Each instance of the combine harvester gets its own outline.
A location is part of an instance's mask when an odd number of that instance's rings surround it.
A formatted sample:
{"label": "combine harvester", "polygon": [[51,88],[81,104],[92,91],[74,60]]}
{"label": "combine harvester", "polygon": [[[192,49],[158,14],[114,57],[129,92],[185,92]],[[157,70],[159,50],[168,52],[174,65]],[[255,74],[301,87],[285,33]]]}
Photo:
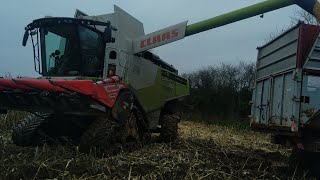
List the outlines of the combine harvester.
{"label": "combine harvester", "polygon": [[[13,141],[16,145],[23,146],[38,145],[64,136],[79,144],[81,151],[86,152],[92,147],[97,147],[106,149],[150,140],[151,133],[159,133],[164,141],[169,142],[176,138],[179,119],[175,114],[176,107],[183,98],[189,94],[189,81],[178,75],[178,71],[148,50],[211,29],[235,22],[294,4],[298,5],[319,19],[320,15],[320,6],[317,0],[268,0],[257,4],[187,26],[187,21],[160,30],[146,35],[142,23],[116,6],[114,13],[105,15],[89,16],[77,10],[74,18],[50,17],[35,20],[26,27],[22,45],[26,45],[28,38],[31,38],[33,47],[35,70],[43,77],[35,78],[0,78],[0,107],[1,113],[5,113],[9,110],[20,110],[34,113],[20,122],[14,127],[12,135]],[[308,128],[300,128],[300,126],[307,127],[310,123],[318,121],[317,116],[312,116],[315,118],[303,122],[296,118],[291,122],[295,122],[294,128],[286,133],[298,140],[295,145],[306,147],[307,142],[303,135],[308,133]],[[259,119],[253,119],[253,127],[265,127],[262,129],[277,132],[280,124],[271,125]],[[289,137],[282,134],[276,137]]]}

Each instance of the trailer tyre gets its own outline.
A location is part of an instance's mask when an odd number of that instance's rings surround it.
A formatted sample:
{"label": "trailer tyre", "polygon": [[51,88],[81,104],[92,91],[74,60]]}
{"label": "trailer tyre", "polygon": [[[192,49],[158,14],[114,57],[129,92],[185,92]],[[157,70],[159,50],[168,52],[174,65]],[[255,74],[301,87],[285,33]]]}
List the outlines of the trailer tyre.
{"label": "trailer tyre", "polygon": [[167,142],[173,142],[177,139],[178,131],[178,124],[179,118],[173,115],[171,115],[167,114],[169,115],[164,115],[161,120],[162,123],[161,128],[160,134],[162,141]]}
{"label": "trailer tyre", "polygon": [[293,174],[294,172],[297,174],[304,176],[309,176],[311,175],[319,179],[320,177],[320,170],[319,166],[320,154],[317,152],[310,152],[300,149],[293,149],[291,154],[289,158],[289,163],[288,161],[290,172],[291,170]]}
{"label": "trailer tyre", "polygon": [[304,169],[304,171],[309,171],[312,175],[318,179],[320,179],[320,165],[319,167],[320,153],[318,152],[310,152],[305,150],[301,150],[301,162],[302,166]]}
{"label": "trailer tyre", "polygon": [[45,137],[44,135],[40,133],[41,129],[41,125],[45,120],[45,119],[44,115],[29,115],[20,122],[14,126],[12,133],[12,139],[14,144],[25,147],[26,146],[34,146],[42,144],[44,141]]}

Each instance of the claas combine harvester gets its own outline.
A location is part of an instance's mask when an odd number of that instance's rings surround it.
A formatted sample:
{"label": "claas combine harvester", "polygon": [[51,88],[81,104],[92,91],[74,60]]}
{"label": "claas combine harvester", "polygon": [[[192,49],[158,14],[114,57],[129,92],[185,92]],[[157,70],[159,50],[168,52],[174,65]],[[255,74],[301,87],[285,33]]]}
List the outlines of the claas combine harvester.
{"label": "claas combine harvester", "polygon": [[193,24],[187,26],[187,21],[145,35],[142,23],[118,7],[114,7],[114,13],[94,16],[90,16],[77,10],[74,18],[54,17],[48,17],[35,20],[26,26],[22,44],[25,46],[29,38],[33,46],[35,70],[42,76],[38,78],[0,78],[0,107],[1,113],[5,113],[9,110],[27,111],[33,113],[14,127],[12,135],[13,141],[16,145],[23,146],[37,145],[66,137],[79,145],[81,151],[88,152],[92,146],[105,149],[130,144],[134,144],[139,141],[148,141],[152,133],[159,133],[163,141],[169,142],[174,140],[177,136],[177,128],[179,120],[175,113],[177,106],[182,99],[189,94],[189,80],[178,75],[178,71],[149,50],[159,46],[179,40],[191,35],[291,5],[296,4],[315,16],[319,18],[319,2],[314,0],[269,0],[222,15]]}

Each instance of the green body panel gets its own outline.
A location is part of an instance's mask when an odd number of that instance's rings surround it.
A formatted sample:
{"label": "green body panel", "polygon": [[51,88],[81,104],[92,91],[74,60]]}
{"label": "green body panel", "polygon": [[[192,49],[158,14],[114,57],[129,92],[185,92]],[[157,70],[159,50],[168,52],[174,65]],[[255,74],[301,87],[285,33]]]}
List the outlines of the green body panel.
{"label": "green body panel", "polygon": [[187,85],[183,85],[178,83],[176,83],[176,96],[180,97],[181,96],[189,95],[190,93],[190,85],[188,80]]}
{"label": "green body panel", "polygon": [[164,105],[166,101],[169,101],[181,97],[189,95],[189,81],[185,79],[187,84],[183,84],[178,82],[172,78],[173,77],[169,78],[164,74],[168,75],[168,74],[173,76],[174,77],[178,77],[178,75],[174,75],[174,74],[159,67],[157,71],[157,75],[155,81],[153,85],[149,87],[141,89],[135,91],[135,93],[141,104],[146,112],[155,111],[153,110],[158,110]]}
{"label": "green body panel", "polygon": [[193,24],[187,26],[186,32],[185,36],[189,36],[198,33],[211,29],[215,28],[238,21],[252,17],[261,14],[268,12],[288,6],[292,5],[296,3],[296,0],[268,0],[263,2],[250,6],[228,13],[215,17],[206,20]]}

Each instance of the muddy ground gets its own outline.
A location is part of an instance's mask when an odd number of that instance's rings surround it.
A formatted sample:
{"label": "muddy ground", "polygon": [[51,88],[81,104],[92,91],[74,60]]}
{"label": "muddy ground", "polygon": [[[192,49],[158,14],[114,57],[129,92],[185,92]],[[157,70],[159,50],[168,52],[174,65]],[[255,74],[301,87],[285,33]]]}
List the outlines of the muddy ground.
{"label": "muddy ground", "polygon": [[23,148],[13,145],[10,139],[10,131],[1,126],[0,135],[0,179],[44,179],[48,178],[65,179],[171,179],[312,179],[308,172],[302,173],[297,173],[294,168],[288,166],[290,150],[270,143],[270,135],[253,132],[249,130],[240,130],[235,128],[212,125],[187,121],[182,121],[179,127],[179,138],[175,143],[168,144],[153,142],[137,149],[131,152],[126,151],[118,154],[101,158],[96,156],[94,152],[90,154],[80,154],[76,146],[69,145],[61,146],[48,146]]}

